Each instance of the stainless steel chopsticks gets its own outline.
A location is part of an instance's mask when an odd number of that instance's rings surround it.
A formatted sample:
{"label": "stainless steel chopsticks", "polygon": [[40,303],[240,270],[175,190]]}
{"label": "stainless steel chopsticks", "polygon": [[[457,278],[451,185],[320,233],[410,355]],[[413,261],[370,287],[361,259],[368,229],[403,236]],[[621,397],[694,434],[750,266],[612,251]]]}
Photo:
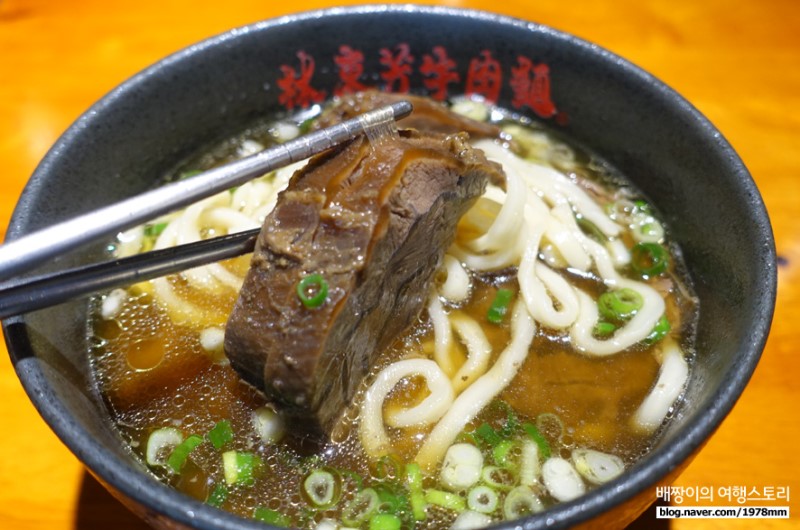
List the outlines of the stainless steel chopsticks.
{"label": "stainless steel chopsticks", "polygon": [[16,284],[0,291],[0,319],[44,308],[86,295],[132,284],[245,254],[253,251],[260,229],[253,229],[126,257],[22,279]]}
{"label": "stainless steel chopsticks", "polygon": [[111,237],[117,233],[245,182],[260,175],[314,155],[365,132],[377,123],[384,123],[388,119],[397,120],[411,113],[412,107],[408,101],[399,101],[361,115],[357,117],[270,148],[243,159],[208,171],[196,176],[172,183],[29,234],[0,246],[0,281],[36,268],[49,259],[99,239]]}

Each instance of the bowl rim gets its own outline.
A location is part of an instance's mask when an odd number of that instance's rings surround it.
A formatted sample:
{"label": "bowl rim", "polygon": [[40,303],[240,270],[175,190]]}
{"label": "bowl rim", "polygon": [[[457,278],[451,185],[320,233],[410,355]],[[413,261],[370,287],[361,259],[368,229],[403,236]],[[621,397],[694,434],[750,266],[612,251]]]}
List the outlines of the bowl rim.
{"label": "bowl rim", "polygon": [[[171,66],[243,35],[285,25],[341,16],[403,13],[424,16],[456,17],[509,26],[542,34],[592,55],[594,60],[612,63],[626,75],[671,100],[702,127],[703,133],[714,140],[739,178],[739,183],[752,198],[754,220],[758,223],[765,253],[760,310],[741,362],[729,369],[724,382],[711,398],[711,405],[699,419],[686,425],[684,435],[668,447],[662,447],[645,457],[621,479],[592,490],[578,499],[558,505],[541,514],[517,521],[496,524],[491,528],[557,528],[584,522],[608,510],[610,500],[615,507],[651,488],[655,499],[655,485],[694,455],[732,409],[753,373],[766,343],[774,310],[777,287],[775,244],[766,209],[755,183],[738,155],[717,129],[696,108],[673,89],[638,66],[598,45],[543,24],[481,10],[413,4],[366,4],[313,10],[290,14],[237,27],[190,45],[165,57],[119,84],[83,113],[59,138],[40,163],[22,193],[9,225],[7,241],[22,235],[25,205],[64,148],[104,110],[112,107],[129,92]],[[29,342],[24,315],[3,321],[3,329],[12,363],[29,398],[47,424],[94,476],[120,494],[140,505],[157,518],[164,516],[181,524],[201,529],[256,530],[265,526],[209,506],[163,484],[144,471],[120,460],[71,420],[66,407],[55,397]]]}

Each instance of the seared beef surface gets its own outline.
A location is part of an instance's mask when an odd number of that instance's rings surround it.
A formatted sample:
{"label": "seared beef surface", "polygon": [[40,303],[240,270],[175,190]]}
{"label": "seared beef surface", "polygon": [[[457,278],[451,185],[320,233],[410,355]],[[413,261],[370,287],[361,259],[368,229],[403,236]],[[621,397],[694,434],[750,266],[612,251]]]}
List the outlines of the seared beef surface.
{"label": "seared beef surface", "polygon": [[[453,238],[457,222],[484,189],[488,179],[502,179],[502,170],[469,145],[465,134],[436,136],[404,131],[373,148],[364,137],[311,160],[306,167],[296,173],[263,225],[249,271],[226,328],[225,348],[233,366],[245,380],[259,388],[288,415],[295,429],[329,434],[378,355],[417,318],[427,298],[433,274]],[[328,300],[318,308],[306,308],[296,293],[297,283],[314,272],[322,275],[329,285]]]}

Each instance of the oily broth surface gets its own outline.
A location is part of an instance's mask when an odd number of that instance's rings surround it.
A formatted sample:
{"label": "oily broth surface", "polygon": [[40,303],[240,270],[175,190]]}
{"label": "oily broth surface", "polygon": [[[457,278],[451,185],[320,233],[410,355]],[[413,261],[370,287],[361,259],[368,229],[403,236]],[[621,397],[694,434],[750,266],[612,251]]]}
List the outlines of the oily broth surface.
{"label": "oily broth surface", "polygon": [[[335,510],[308,511],[300,491],[305,472],[321,464],[351,471],[370,483],[384,483],[383,471],[370,464],[361,449],[357,431],[358,413],[354,406],[334,434],[335,441],[320,446],[290,434],[278,446],[265,445],[253,431],[251,413],[266,403],[262,395],[241,381],[231,366],[214,361],[200,346],[198,329],[173,322],[146,290],[134,291],[116,318],[110,320],[94,317],[93,360],[95,375],[123,439],[142,460],[148,437],[155,428],[174,425],[186,434],[206,434],[219,420],[230,420],[235,436],[226,449],[256,452],[266,464],[251,487],[233,487],[221,508],[249,518],[256,507],[266,507],[288,515],[296,524],[310,526],[326,517],[340,518]],[[522,420],[555,413],[564,427],[548,434],[554,453],[567,457],[573,447],[587,447],[616,454],[629,465],[648,450],[654,437],[632,429],[630,417],[648,393],[658,374],[659,362],[645,346],[601,359],[576,354],[561,333],[539,328],[522,369],[498,398],[511,406]],[[179,475],[151,467],[159,478],[200,501],[206,500],[215,484],[224,483],[220,453],[208,444],[199,445]],[[578,183],[595,198],[611,193],[621,198],[630,192],[619,177],[588,154],[577,150],[577,162],[566,149],[563,155]],[[673,326],[673,333],[686,348],[693,324],[693,303],[680,277],[667,276],[660,290],[669,291],[666,314]],[[511,271],[476,276],[471,299],[461,307],[450,307],[482,322],[497,287],[519,290]],[[424,313],[417,324],[386,351],[371,374],[412,351],[422,355],[430,352],[433,333]],[[223,326],[237,296],[231,289],[216,296],[199,295],[176,279],[170,279],[203,309],[207,321]],[[226,162],[242,139],[253,138],[266,145],[271,142],[265,126],[250,131],[191,161],[190,167],[208,168]],[[428,429],[389,429],[396,454],[403,460],[410,461]],[[418,401],[425,394],[424,385],[412,379],[395,387],[385,407],[402,406]],[[496,357],[510,338],[507,320],[503,325],[483,325]],[[484,421],[498,426],[505,418],[505,409],[489,406],[464,430],[468,431]],[[429,528],[443,528],[451,525],[454,514],[434,507],[424,525]],[[595,297],[601,290],[598,279],[567,273],[572,281]],[[355,478],[343,476],[342,507],[355,491]],[[248,255],[225,263],[231,270],[242,272],[250,260]],[[452,354],[463,361],[464,352],[457,349]],[[617,186],[616,192],[607,192],[609,182]],[[547,505],[555,502],[543,496]]]}

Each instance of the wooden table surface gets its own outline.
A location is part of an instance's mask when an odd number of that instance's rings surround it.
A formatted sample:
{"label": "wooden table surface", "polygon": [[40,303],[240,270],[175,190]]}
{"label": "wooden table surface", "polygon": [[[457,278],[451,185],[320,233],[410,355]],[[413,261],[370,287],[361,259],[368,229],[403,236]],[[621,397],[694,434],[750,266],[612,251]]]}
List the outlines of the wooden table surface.
{"label": "wooden table surface", "polygon": [[[558,0],[440,0],[441,5],[484,9],[544,23],[594,42],[638,64],[678,90],[716,124],[745,161],[762,192],[773,223],[780,260],[778,303],[771,335],[760,364],[744,394],[722,426],[677,482],[679,486],[789,487],[792,499],[774,505],[791,505],[790,519],[732,520],[658,520],[651,509],[633,525],[637,528],[707,529],[712,528],[800,528],[800,460],[798,456],[800,393],[800,134],[800,4],[795,0],[632,0],[563,2]],[[100,0],[0,0],[0,236],[4,233],[15,203],[34,167],[63,130],[91,104],[124,79],[166,55],[192,43],[237,26],[291,12],[333,5],[325,0],[296,0],[286,3],[261,0],[227,0],[221,3],[192,0],[138,0],[129,3]],[[0,529],[142,529],[146,527],[106,493],[41,420],[22,389],[5,352],[0,355],[0,461]]]}

